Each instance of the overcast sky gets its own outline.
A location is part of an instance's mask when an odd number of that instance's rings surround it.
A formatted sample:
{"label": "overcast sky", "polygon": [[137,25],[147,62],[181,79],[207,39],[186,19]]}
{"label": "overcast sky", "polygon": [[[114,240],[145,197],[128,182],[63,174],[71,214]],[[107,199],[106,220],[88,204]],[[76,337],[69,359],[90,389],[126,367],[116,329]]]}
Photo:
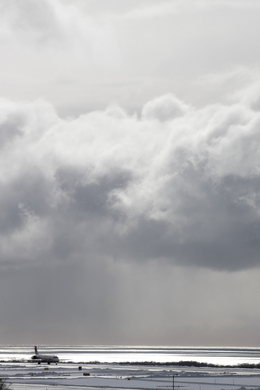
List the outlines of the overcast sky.
{"label": "overcast sky", "polygon": [[260,346],[259,322],[260,266],[260,12],[260,0],[0,0],[0,311],[1,315],[0,344],[75,344]]}

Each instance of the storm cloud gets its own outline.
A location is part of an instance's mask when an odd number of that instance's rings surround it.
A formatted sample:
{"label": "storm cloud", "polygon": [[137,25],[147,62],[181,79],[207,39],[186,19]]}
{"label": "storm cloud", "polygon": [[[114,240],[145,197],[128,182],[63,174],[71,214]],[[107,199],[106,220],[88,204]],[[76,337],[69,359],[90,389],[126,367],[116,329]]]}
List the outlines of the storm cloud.
{"label": "storm cloud", "polygon": [[55,112],[52,106],[43,101],[24,104],[7,102],[1,113],[2,148],[1,197],[1,261],[5,264],[7,260],[17,264],[25,262],[41,262],[43,255],[53,262],[74,262],[75,258],[83,260],[99,255],[120,258],[138,262],[161,258],[179,265],[208,267],[213,269],[236,270],[259,266],[259,197],[260,193],[259,158],[260,117],[258,112],[248,105],[238,102],[228,105],[210,105],[198,110],[180,101],[171,93],[146,103],[140,116],[128,114],[119,106],[110,106],[104,111],[97,111],[69,119],[61,119]]}

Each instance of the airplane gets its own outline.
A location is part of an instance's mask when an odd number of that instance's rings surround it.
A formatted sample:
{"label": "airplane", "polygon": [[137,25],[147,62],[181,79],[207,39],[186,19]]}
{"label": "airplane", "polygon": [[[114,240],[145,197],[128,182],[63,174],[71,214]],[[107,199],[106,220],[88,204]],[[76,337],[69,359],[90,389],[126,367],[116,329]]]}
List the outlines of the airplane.
{"label": "airplane", "polygon": [[32,356],[31,359],[39,364],[44,363],[44,362],[49,364],[52,363],[56,363],[56,365],[59,361],[59,360],[58,356],[52,355],[43,355],[38,353],[37,346],[34,346],[35,351],[35,355]]}

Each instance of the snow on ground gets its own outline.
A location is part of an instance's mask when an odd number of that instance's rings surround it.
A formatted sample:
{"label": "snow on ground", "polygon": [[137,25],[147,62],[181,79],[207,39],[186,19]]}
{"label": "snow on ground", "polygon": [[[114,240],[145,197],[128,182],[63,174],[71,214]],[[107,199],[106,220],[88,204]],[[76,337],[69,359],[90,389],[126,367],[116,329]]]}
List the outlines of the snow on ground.
{"label": "snow on ground", "polygon": [[98,364],[82,364],[80,370],[78,364],[70,363],[60,363],[57,365],[50,365],[21,362],[17,363],[3,362],[0,365],[0,377],[11,383],[14,390],[44,390],[48,389],[63,390],[76,390],[86,386],[88,390],[102,388],[102,389],[117,388],[115,389],[168,390],[173,389],[173,381],[175,390],[237,390],[242,388],[256,390],[260,390],[260,371],[256,369],[247,369],[205,368],[147,365],[140,365]]}

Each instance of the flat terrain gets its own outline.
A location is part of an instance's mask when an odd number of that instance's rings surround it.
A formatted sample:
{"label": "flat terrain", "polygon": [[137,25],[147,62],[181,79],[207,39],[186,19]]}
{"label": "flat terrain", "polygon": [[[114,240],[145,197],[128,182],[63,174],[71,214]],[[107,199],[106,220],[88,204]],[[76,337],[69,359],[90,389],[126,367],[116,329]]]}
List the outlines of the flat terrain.
{"label": "flat terrain", "polygon": [[16,363],[6,362],[0,363],[0,377],[11,383],[14,390],[20,390],[31,389],[44,390],[52,388],[58,390],[72,390],[81,389],[86,386],[88,390],[102,388],[131,389],[145,389],[168,390],[173,388],[183,390],[221,390],[225,389],[234,390],[242,389],[260,389],[260,371],[256,369],[251,369],[203,368],[179,366],[159,366],[152,364],[139,365],[117,364],[105,364],[101,363],[87,364],[63,363],[48,365],[23,362]]}

